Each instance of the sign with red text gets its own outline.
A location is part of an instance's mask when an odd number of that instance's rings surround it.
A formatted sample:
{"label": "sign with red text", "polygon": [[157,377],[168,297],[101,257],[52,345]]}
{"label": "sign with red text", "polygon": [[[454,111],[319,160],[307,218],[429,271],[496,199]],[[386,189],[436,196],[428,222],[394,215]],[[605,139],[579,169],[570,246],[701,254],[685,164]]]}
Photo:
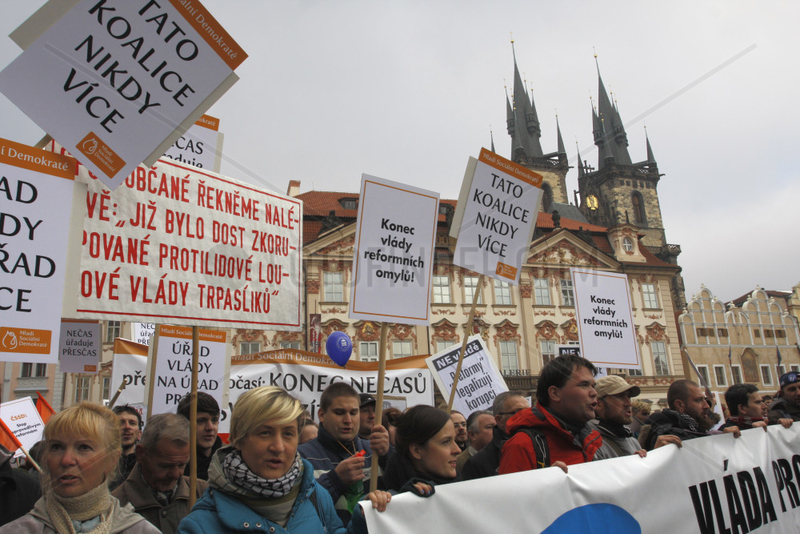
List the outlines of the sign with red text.
{"label": "sign with red text", "polygon": [[[175,411],[181,398],[191,391],[192,359],[192,328],[167,325],[161,325],[159,331],[155,374],[151,380],[153,388],[153,402],[151,413],[156,414]],[[224,377],[228,375],[227,369],[231,345],[227,343],[227,332],[200,329],[199,335],[198,390],[209,394],[223,407],[227,389],[227,382]]]}
{"label": "sign with red text", "polygon": [[533,236],[541,195],[542,176],[528,169],[501,157],[486,149],[482,149],[479,159],[470,158],[451,228],[451,237],[458,238],[453,263],[466,269],[516,285],[519,281],[522,264],[525,260]]}
{"label": "sign with red text", "polygon": [[439,194],[364,174],[362,179],[354,246],[353,275],[349,313],[349,318],[396,322],[403,324],[428,325],[430,321],[430,290],[438,216]]}
{"label": "sign with red text", "polygon": [[164,158],[151,168],[140,166],[113,192],[81,171],[80,175],[88,184],[78,286],[79,292],[72,313],[79,318],[111,318],[119,320],[199,326],[297,330],[301,328],[300,298],[302,235],[302,204],[299,200],[262,190],[226,177],[174,162]]}
{"label": "sign with red text", "polygon": [[74,174],[77,163],[73,158],[37,149],[0,138],[0,277],[0,361],[43,363],[54,363],[58,362],[62,305],[75,185]]}
{"label": "sign with red text", "polygon": [[[0,404],[0,417],[6,425],[14,434],[26,450],[30,450],[32,446],[42,439],[44,428],[44,424],[31,397],[23,397],[23,398]],[[24,456],[23,451],[17,450],[15,456]]]}
{"label": "sign with red text", "polygon": [[112,398],[124,381],[128,382],[125,388],[121,393],[116,402],[117,406],[127,404],[141,404],[145,403],[146,383],[146,371],[149,347],[129,340],[118,338],[114,340],[114,351],[112,371],[112,378],[109,393]]}
{"label": "sign with red text", "polygon": [[220,172],[223,135],[219,131],[219,119],[204,114],[197,122],[193,125],[166,151],[165,156],[176,161],[215,172]]}
{"label": "sign with red text", "polygon": [[628,368],[641,369],[641,363],[633,318],[628,279],[625,274],[571,268],[570,272],[575,296],[576,319],[580,343],[581,355],[599,367]]}
{"label": "sign with red text", "polygon": [[81,373],[89,373],[94,374],[98,372],[102,350],[101,329],[99,323],[95,321],[91,322],[64,320],[61,324],[60,334],[59,365],[60,372]]}
{"label": "sign with red text", "polygon": [[146,0],[51,0],[11,35],[25,51],[0,73],[0,91],[112,189],[116,189],[140,163],[153,164],[238,78],[233,72],[247,56],[199,1],[166,0],[161,2]]}

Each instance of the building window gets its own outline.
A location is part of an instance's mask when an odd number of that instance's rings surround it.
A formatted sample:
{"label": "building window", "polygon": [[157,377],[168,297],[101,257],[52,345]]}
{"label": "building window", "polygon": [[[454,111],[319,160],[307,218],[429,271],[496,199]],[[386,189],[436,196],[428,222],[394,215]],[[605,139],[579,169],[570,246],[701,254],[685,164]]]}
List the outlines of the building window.
{"label": "building window", "polygon": [[239,350],[240,355],[252,354],[260,352],[260,342],[241,342],[240,345],[240,352]]}
{"label": "building window", "polygon": [[622,246],[625,252],[633,252],[634,248],[633,241],[628,237],[624,237],[622,241]]}
{"label": "building window", "polygon": [[741,366],[737,365],[731,365],[732,378],[733,384],[742,384],[743,382]]}
{"label": "building window", "polygon": [[784,365],[779,365],[777,366],[778,374],[778,378],[787,372]]}
{"label": "building window", "polygon": [[46,377],[46,364],[22,363],[20,377],[27,378],[42,377]]}
{"label": "building window", "polygon": [[709,374],[708,367],[704,365],[697,366],[699,374],[701,378],[701,386],[710,386],[711,385]]}
{"label": "building window", "polygon": [[495,303],[498,305],[512,305],[511,288],[509,283],[499,280],[494,280],[495,296]]}
{"label": "building window", "polygon": [[643,371],[640,369],[627,369],[628,375],[631,376],[643,376]]}
{"label": "building window", "polygon": [[556,340],[541,340],[540,343],[540,347],[542,358],[542,366],[543,366],[550,362],[557,356],[556,351]]}
{"label": "building window", "polygon": [[575,306],[574,298],[574,294],[572,280],[560,280],[561,297],[563,306]]}
{"label": "building window", "polygon": [[773,386],[773,380],[771,371],[771,367],[768,365],[760,365],[761,377],[761,381],[764,386]]}
{"label": "building window", "polygon": [[646,225],[646,216],[645,212],[644,203],[641,194],[637,192],[633,192],[631,197],[634,215],[634,223],[642,225]]}
{"label": "building window", "polygon": [[795,364],[791,364],[790,367],[791,371],[794,372],[800,373],[800,365]]}
{"label": "building window", "polygon": [[658,302],[655,285],[650,283],[642,284],[642,289],[644,305],[645,308],[649,308],[651,309],[659,307]]}
{"label": "building window", "polygon": [[378,361],[378,342],[359,342],[359,352],[360,360],[365,362],[372,361]]}
{"label": "building window", "polygon": [[536,305],[550,306],[551,304],[549,285],[547,279],[534,278],[535,303]]}
{"label": "building window", "polygon": [[651,349],[653,357],[655,372],[656,375],[661,376],[666,376],[670,374],[665,343],[653,341],[651,344]]}
{"label": "building window", "polygon": [[343,302],[343,273],[339,272],[323,272],[324,298],[326,302]]}
{"label": "building window", "polygon": [[75,397],[75,401],[76,403],[84,401],[89,400],[90,391],[91,383],[91,376],[78,376],[76,380]]}
{"label": "building window", "polygon": [[453,343],[446,341],[437,340],[434,343],[436,353],[438,353],[446,350],[451,347]]}
{"label": "building window", "polygon": [[464,279],[465,304],[471,304],[473,300],[476,289],[478,292],[477,304],[482,304],[482,296],[478,287],[478,277],[474,276],[465,276]]}
{"label": "building window", "polygon": [[728,329],[726,328],[717,328],[717,335],[720,337],[728,337]]}
{"label": "building window", "polygon": [[343,209],[348,210],[358,210],[358,198],[344,198],[339,200],[339,202]]}
{"label": "building window", "polygon": [[716,383],[718,387],[727,387],[727,378],[724,366],[720,365],[715,365],[713,366],[715,377]]}
{"label": "building window", "polygon": [[450,280],[448,275],[433,275],[433,304],[446,304],[451,302],[450,285]]}
{"label": "building window", "polygon": [[121,321],[106,321],[106,332],[105,343],[113,343],[116,338],[120,337],[121,333]]}
{"label": "building window", "polygon": [[281,349],[292,350],[300,350],[300,342],[298,341],[284,341],[279,343],[279,345]]}
{"label": "building window", "polygon": [[111,376],[106,376],[102,378],[102,398],[105,403],[109,402],[110,396],[109,397],[110,390]]}
{"label": "building window", "polygon": [[516,341],[500,341],[499,343],[502,371],[514,371],[519,369],[518,363],[517,346]]}
{"label": "building window", "polygon": [[408,357],[413,355],[413,349],[411,340],[398,340],[392,342],[392,353],[394,358]]}

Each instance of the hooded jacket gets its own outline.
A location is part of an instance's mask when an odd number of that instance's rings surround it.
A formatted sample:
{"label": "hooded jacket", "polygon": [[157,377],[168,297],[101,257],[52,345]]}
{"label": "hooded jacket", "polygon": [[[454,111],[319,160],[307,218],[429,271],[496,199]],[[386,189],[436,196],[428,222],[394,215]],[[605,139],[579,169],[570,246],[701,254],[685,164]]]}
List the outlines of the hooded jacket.
{"label": "hooded jacket", "polygon": [[662,435],[674,435],[678,437],[682,440],[687,440],[710,435],[707,431],[703,431],[699,426],[696,421],[687,414],[670,409],[666,409],[652,415],[646,420],[639,436],[639,441],[643,448],[649,451],[653,450],[658,437]]}
{"label": "hooded jacket", "polygon": [[800,421],[800,407],[788,401],[784,398],[780,397],[774,401],[770,406],[768,414],[768,420],[770,424],[777,424],[779,418],[788,418],[794,421]]}
{"label": "hooded jacket", "polygon": [[545,408],[538,405],[530,409],[520,411],[509,419],[507,429],[512,436],[503,446],[498,470],[499,474],[504,474],[529,470],[549,466],[541,465],[541,459],[537,459],[532,439],[527,433],[520,431],[525,428],[531,428],[540,432],[546,441],[549,449],[550,465],[559,460],[568,465],[583,463],[592,461],[595,453],[602,445],[601,435],[584,424],[577,435],[568,430],[564,424]]}

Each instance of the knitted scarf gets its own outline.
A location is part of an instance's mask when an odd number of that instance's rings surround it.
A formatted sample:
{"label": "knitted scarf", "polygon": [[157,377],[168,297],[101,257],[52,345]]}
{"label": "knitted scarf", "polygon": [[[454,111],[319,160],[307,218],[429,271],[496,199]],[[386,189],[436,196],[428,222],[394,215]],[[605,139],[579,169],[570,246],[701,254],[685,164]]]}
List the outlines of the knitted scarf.
{"label": "knitted scarf", "polygon": [[[111,514],[113,510],[113,505],[107,483],[102,483],[97,487],[82,495],[75,497],[61,497],[51,490],[45,494],[45,503],[47,512],[54,527],[59,534],[75,534],[79,532],[88,532],[92,534],[108,534],[111,529]],[[81,522],[86,522],[83,529],[79,528]]]}
{"label": "knitted scarf", "polygon": [[297,453],[293,464],[287,473],[276,479],[266,479],[254,473],[245,463],[239,450],[233,449],[225,458],[222,465],[223,471],[229,482],[256,495],[269,498],[279,498],[287,495],[295,484],[301,472],[301,456]]}

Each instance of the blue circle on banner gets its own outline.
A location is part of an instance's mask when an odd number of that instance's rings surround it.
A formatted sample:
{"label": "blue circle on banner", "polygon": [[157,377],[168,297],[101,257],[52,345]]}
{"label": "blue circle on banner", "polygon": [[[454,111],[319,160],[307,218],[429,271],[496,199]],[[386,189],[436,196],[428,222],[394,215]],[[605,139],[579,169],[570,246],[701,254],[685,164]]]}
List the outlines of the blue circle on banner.
{"label": "blue circle on banner", "polygon": [[571,510],[563,514],[546,529],[541,534],[572,533],[585,534],[589,532],[593,534],[641,534],[642,530],[639,524],[632,515],[618,506],[606,503],[596,503],[582,506]]}
{"label": "blue circle on banner", "polygon": [[344,332],[338,331],[333,331],[328,337],[326,341],[326,347],[327,353],[333,362],[342,367],[344,367],[351,356],[353,347],[351,338]]}

